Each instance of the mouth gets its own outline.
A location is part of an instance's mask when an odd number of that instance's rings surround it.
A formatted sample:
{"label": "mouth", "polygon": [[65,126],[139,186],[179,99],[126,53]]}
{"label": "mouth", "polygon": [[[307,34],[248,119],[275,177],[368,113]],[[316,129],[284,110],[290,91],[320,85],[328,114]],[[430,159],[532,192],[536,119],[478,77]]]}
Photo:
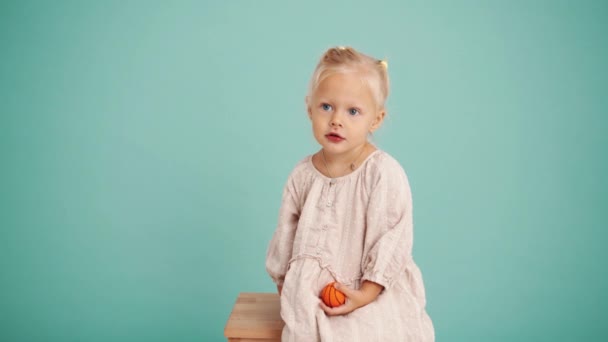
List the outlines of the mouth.
{"label": "mouth", "polygon": [[340,135],[336,133],[329,133],[325,135],[330,141],[335,142],[339,142],[343,140],[345,140],[345,138]]}

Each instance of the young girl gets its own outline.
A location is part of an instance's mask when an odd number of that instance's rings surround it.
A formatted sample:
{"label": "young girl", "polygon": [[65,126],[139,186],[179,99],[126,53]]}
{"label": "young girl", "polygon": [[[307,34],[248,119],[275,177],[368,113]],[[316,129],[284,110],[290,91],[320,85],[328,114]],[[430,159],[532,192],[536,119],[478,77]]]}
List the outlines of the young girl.
{"label": "young girl", "polygon": [[[285,323],[281,341],[434,341],[434,327],[425,310],[425,292],[421,272],[412,258],[413,228],[412,201],[408,179],[400,164],[392,157],[369,142],[367,136],[380,127],[385,115],[385,102],[389,88],[386,62],[372,58],[348,47],[330,48],[322,57],[313,74],[306,100],[307,109],[315,138],[322,147],[318,152],[301,160],[290,174],[284,189],[277,228],[268,247],[266,269],[278,288],[281,302],[281,316]],[[326,306],[320,298],[321,291],[328,283],[336,281],[335,288],[347,295],[346,304],[333,308]]]}

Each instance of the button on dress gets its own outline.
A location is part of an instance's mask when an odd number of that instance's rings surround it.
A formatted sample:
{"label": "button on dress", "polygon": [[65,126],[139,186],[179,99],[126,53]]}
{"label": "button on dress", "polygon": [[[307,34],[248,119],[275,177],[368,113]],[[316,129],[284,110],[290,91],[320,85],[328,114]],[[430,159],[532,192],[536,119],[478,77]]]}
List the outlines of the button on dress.
{"label": "button on dress", "polygon": [[[413,231],[412,200],[408,179],[401,165],[385,151],[377,149],[369,155],[359,167],[349,174],[332,180],[319,172],[313,164],[311,154],[300,161],[291,172],[284,188],[277,227],[267,249],[266,270],[275,283],[283,286],[281,297],[281,316],[285,324],[282,334],[282,341],[365,341],[434,341],[435,337],[433,324],[425,309],[426,303],[422,274],[412,258]],[[382,285],[384,289],[373,302],[346,315],[328,317],[319,305],[319,293],[328,282],[336,281],[358,290],[365,279]]]}

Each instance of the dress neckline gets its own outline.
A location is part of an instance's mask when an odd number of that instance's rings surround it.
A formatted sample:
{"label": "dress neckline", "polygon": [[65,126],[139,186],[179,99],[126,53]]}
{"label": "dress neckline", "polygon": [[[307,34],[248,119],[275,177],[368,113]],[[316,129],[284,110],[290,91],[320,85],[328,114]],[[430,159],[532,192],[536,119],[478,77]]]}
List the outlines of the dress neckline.
{"label": "dress neckline", "polygon": [[313,155],[309,155],[307,159],[307,163],[317,176],[323,179],[323,180],[331,182],[332,180],[335,182],[339,182],[350,177],[352,177],[358,173],[369,160],[373,156],[383,151],[377,148],[372,152],[371,152],[357,168],[350,173],[342,176],[331,178],[325,175],[318,170],[314,164],[312,160],[314,153]]}

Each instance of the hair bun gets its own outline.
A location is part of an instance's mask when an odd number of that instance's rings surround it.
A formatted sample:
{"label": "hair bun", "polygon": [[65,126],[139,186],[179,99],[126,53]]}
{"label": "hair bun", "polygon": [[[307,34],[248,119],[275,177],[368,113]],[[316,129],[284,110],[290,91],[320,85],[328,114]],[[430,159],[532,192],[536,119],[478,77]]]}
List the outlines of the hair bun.
{"label": "hair bun", "polygon": [[355,52],[352,48],[345,46],[335,46],[337,47],[329,48],[322,59],[331,64],[338,64],[342,63],[345,59],[352,61],[358,60]]}

